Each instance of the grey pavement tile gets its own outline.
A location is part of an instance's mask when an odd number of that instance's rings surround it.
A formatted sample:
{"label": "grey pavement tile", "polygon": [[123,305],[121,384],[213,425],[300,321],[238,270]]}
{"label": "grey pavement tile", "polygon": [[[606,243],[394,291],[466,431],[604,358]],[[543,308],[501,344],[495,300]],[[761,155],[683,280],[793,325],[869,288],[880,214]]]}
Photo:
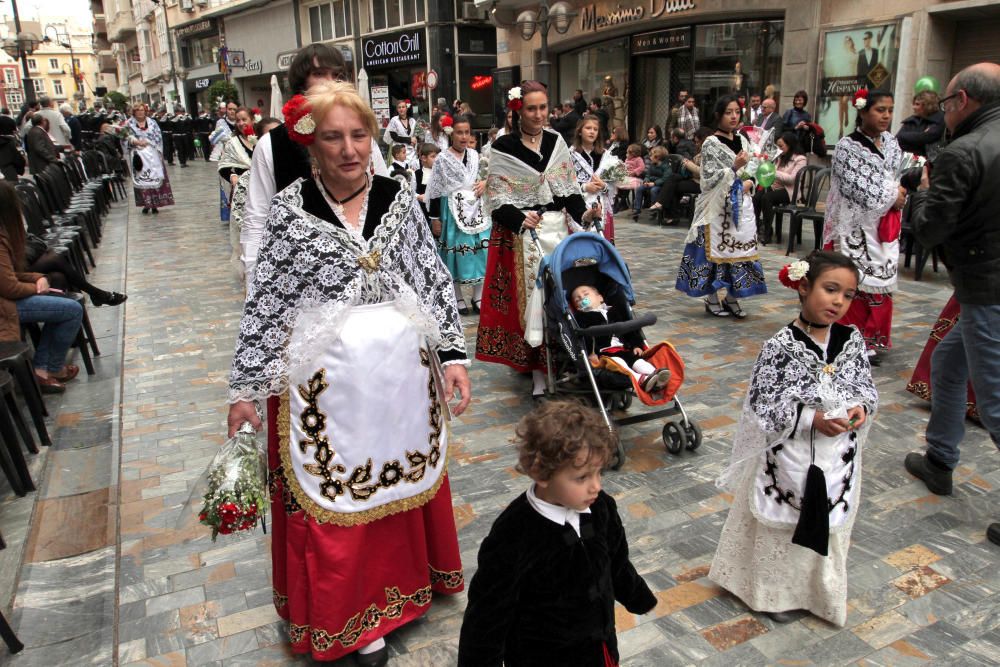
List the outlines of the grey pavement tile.
{"label": "grey pavement tile", "polygon": [[259,648],[254,631],[250,630],[233,635],[221,638],[191,647],[186,650],[186,657],[188,665],[204,665],[216,660],[222,661],[228,658],[253,651]]}

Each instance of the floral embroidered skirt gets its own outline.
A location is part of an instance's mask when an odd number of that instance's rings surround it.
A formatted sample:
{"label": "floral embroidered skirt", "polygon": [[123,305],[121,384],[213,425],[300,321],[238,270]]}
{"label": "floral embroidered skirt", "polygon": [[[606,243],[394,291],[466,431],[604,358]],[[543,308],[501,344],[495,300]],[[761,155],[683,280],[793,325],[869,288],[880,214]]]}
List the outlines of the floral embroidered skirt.
{"label": "floral embroidered skirt", "polygon": [[476,345],[476,359],[489,362],[504,364],[522,372],[544,369],[545,365],[543,347],[531,347],[525,339],[525,323],[523,314],[526,306],[522,244],[522,238],[499,225],[494,225],[491,232],[485,282]]}
{"label": "floral embroidered skirt", "polygon": [[150,189],[134,187],[134,192],[136,207],[141,208],[161,208],[175,204],[166,169],[164,168],[162,184],[157,188]]}
{"label": "floral embroidered skirt", "polygon": [[[931,357],[936,346],[951,330],[957,322],[960,315],[960,306],[953,294],[940,314],[930,333],[929,337],[908,384],[906,390],[929,402],[932,398],[931,375]],[[979,419],[974,391],[969,381],[967,399],[967,416],[975,419]]]}
{"label": "floral embroidered skirt", "polygon": [[743,298],[766,293],[767,289],[763,269],[759,260],[724,262],[714,262],[706,256],[705,243],[705,226],[699,228],[697,238],[685,246],[676,282],[675,288],[693,297],[710,296],[725,287],[728,296],[735,298]]}
{"label": "floral embroidered skirt", "polygon": [[489,241],[491,233],[490,228],[476,234],[464,233],[456,223],[447,202],[443,198],[441,214],[442,230],[438,245],[439,255],[455,281],[461,284],[475,284],[482,283],[486,275]]}

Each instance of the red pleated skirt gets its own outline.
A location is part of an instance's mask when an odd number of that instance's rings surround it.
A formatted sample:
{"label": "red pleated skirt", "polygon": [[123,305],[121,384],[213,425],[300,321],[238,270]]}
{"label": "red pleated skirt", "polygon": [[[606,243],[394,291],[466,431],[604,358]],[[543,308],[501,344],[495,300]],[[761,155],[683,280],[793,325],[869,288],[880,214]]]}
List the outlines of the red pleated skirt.
{"label": "red pleated skirt", "polygon": [[[926,400],[930,401],[932,397],[931,376],[931,357],[936,346],[951,330],[957,322],[960,315],[960,305],[953,295],[946,304],[934,325],[906,389],[910,392]],[[967,391],[967,416],[979,420],[974,391],[970,381]]]}
{"label": "red pleated skirt", "polygon": [[283,480],[294,472],[282,470],[279,448],[278,425],[279,400],[273,397],[268,400],[268,454],[271,473],[273,596],[278,614],[289,622],[290,643],[295,653],[311,653],[314,660],[331,661],[349,654],[424,614],[430,608],[431,592],[456,593],[465,588],[448,479],[446,474],[435,496],[422,506],[350,528],[316,521],[299,508]]}
{"label": "red pleated skirt", "polygon": [[868,349],[891,349],[891,330],[893,307],[893,300],[891,295],[866,293],[859,290],[852,301],[848,311],[839,323],[845,325],[855,325],[863,335]]}

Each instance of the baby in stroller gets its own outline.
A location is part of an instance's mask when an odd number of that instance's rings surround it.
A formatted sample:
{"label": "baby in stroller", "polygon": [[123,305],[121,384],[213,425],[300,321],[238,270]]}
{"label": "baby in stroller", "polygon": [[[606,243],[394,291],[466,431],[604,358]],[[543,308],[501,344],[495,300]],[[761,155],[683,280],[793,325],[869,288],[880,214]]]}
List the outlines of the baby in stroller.
{"label": "baby in stroller", "polygon": [[[639,387],[648,394],[655,394],[666,388],[671,377],[671,371],[667,368],[657,368],[643,357],[646,347],[641,332],[637,330],[623,334],[622,338],[612,335],[582,336],[590,364],[596,367],[602,365],[601,357],[611,360],[620,368],[630,371]],[[625,321],[629,318],[627,313],[621,313],[607,305],[603,295],[596,286],[588,284],[580,284],[572,290],[570,302],[575,311],[574,316],[581,327],[589,327]]]}

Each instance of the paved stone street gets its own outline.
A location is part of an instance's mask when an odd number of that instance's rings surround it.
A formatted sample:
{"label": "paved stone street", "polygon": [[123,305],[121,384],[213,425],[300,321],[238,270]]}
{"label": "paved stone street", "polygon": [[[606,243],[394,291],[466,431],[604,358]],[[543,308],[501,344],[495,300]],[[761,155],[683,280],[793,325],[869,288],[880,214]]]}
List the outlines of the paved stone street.
{"label": "paved stone street", "polygon": [[[17,500],[7,489],[0,496],[0,529],[12,547],[0,553],[0,604],[29,648],[14,658],[0,651],[0,663],[12,665],[262,665],[309,664],[292,655],[272,603],[268,536],[212,543],[203,527],[176,528],[182,504],[225,435],[225,383],[243,299],[229,262],[228,232],[219,222],[216,165],[198,161],[189,169],[170,168],[177,204],[152,217],[119,202],[107,220],[94,283],[130,295],[124,307],[90,309],[102,346],[97,375],[76,380],[52,412],[53,448],[33,458],[39,492]],[[932,496],[901,467],[904,454],[922,446],[928,406],[903,390],[935,318],[951,292],[945,274],[928,270],[920,284],[906,270],[896,300],[893,350],[875,374],[882,406],[865,451],[863,498],[850,552],[848,624],[841,630],[809,616],[783,626],[752,612],[705,577],[731,499],[713,485],[727,458],[750,369],[762,342],[797,314],[797,296],[776,281],[784,252],[768,247],[763,256],[771,293],[742,303],[751,316],[742,322],[707,317],[700,303],[672,289],[686,230],[619,220],[619,248],[630,265],[637,290],[637,311],[657,313],[659,321],[646,335],[672,341],[688,365],[681,397],[706,434],[702,448],[675,456],[663,450],[660,420],[624,429],[628,458],[622,470],[605,474],[605,489],[616,498],[626,524],[633,561],[660,600],[653,613],[638,618],[619,608],[618,626],[623,666],[792,664],[825,665],[996,664],[1000,649],[1000,549],[984,540],[986,523],[1000,519],[1000,457],[983,429],[970,423],[952,498]],[[529,483],[513,470],[512,426],[531,406],[529,381],[496,364],[472,364],[474,401],[467,415],[453,423],[454,446],[450,474],[466,579],[474,573],[478,546],[499,511]],[[437,597],[426,616],[388,637],[394,667],[454,665],[465,596]],[[470,349],[474,348],[476,319],[465,318]]]}

